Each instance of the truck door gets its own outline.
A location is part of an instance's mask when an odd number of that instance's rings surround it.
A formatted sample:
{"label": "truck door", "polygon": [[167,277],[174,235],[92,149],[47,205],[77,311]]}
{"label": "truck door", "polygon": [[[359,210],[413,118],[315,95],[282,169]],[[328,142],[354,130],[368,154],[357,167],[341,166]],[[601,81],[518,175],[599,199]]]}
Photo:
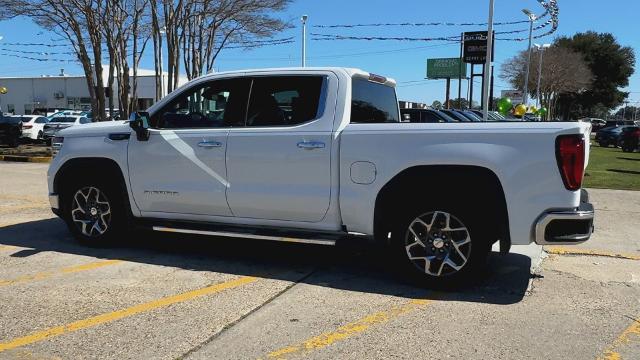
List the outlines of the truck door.
{"label": "truck door", "polygon": [[331,165],[332,131],[335,108],[335,95],[327,96],[330,81],[334,83],[333,89],[337,88],[337,77],[331,73],[324,75],[259,76],[253,77],[245,125],[241,128],[233,128],[229,130],[227,157],[228,178],[230,185],[227,191],[227,199],[233,213],[236,217],[311,222],[318,222],[323,219],[330,205],[331,193]]}
{"label": "truck door", "polygon": [[226,200],[226,192],[229,185],[226,169],[227,136],[229,128],[244,123],[244,115],[250,81],[245,79],[220,79],[199,82],[184,91],[152,115],[149,141],[142,141],[132,138],[129,147],[129,170],[131,187],[135,201],[141,211],[149,213],[172,213],[204,215],[232,216]]}

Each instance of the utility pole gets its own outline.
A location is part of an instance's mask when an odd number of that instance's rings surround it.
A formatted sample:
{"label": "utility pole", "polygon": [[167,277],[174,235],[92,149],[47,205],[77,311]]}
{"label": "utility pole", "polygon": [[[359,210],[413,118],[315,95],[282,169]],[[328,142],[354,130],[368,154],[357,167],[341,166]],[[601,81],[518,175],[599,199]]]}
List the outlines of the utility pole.
{"label": "utility pole", "polygon": [[463,63],[463,55],[464,37],[464,33],[461,33],[460,50],[459,64],[458,93],[458,98],[460,102],[461,97],[462,85],[462,67],[465,66],[466,68],[466,64]]}
{"label": "utility pole", "polygon": [[306,27],[308,16],[309,15],[302,15],[301,19],[302,23],[302,67],[306,67]]}
{"label": "utility pole", "polygon": [[541,80],[542,74],[542,67],[543,55],[544,49],[545,49],[551,46],[550,44],[542,44],[544,45],[534,44],[537,49],[539,53],[538,72],[537,87],[536,104],[536,108],[538,108],[541,103],[540,98],[541,94],[540,93]]}
{"label": "utility pole", "polygon": [[528,58],[526,66],[525,78],[524,79],[523,100],[523,104],[526,106],[528,102],[528,86],[530,69],[532,46],[532,40],[533,24],[536,19],[536,15],[527,9],[522,9],[523,13],[528,16],[530,25],[529,31],[528,50]]}
{"label": "utility pole", "polygon": [[484,70],[482,96],[484,100],[483,103],[483,121],[488,121],[489,102],[488,100],[489,94],[490,80],[486,77],[490,77],[492,72],[493,36],[493,26],[494,4],[494,0],[489,0],[489,14],[488,21],[487,42],[486,61],[485,59]]}

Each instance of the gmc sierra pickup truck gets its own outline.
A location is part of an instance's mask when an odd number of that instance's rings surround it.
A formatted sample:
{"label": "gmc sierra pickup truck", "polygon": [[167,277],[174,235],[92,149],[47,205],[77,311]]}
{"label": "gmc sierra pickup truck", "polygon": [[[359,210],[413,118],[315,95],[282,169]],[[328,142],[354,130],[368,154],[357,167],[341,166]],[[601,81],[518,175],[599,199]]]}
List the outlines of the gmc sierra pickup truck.
{"label": "gmc sierra pickup truck", "polygon": [[156,231],[331,245],[359,237],[390,245],[389,257],[410,275],[430,284],[447,284],[467,279],[482,265],[493,243],[499,242],[503,253],[513,244],[578,244],[591,236],[594,212],[581,185],[589,151],[589,123],[400,123],[394,80],[350,68],[296,68],[228,72],[199,77],[178,89],[143,113],[135,113],[131,120],[96,123],[61,130],[53,140],[55,156],[48,171],[49,199],[54,212],[64,219],[77,239],[88,245],[108,245],[139,225]]}

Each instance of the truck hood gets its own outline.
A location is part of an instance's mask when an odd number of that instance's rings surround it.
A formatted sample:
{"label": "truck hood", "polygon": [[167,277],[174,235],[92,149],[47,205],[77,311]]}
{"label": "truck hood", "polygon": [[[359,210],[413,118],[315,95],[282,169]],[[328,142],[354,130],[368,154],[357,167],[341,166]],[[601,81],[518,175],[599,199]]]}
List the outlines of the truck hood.
{"label": "truck hood", "polygon": [[131,129],[129,126],[129,121],[117,120],[119,121],[108,121],[77,125],[61,130],[58,134],[59,136],[68,137],[82,137],[105,136],[111,133],[130,133]]}

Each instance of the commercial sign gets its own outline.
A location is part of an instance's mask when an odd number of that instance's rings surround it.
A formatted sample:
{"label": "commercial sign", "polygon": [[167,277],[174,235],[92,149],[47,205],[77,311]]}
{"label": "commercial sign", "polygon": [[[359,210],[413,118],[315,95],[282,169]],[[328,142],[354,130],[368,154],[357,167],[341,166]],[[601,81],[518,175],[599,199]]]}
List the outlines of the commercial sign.
{"label": "commercial sign", "polygon": [[[484,64],[486,61],[487,41],[488,39],[487,35],[487,31],[478,31],[474,32],[465,32],[463,35],[464,39],[463,52],[463,58],[465,63],[478,64]],[[495,49],[495,45],[492,50],[492,59],[493,57],[493,50]]]}
{"label": "commercial sign", "polygon": [[501,93],[501,97],[504,98],[510,98],[513,104],[517,104],[522,103],[523,99],[523,91],[519,90],[502,90]]}
{"label": "commercial sign", "polygon": [[466,64],[462,63],[459,58],[439,58],[435,59],[427,59],[427,79],[440,79],[453,78],[466,77]]}

